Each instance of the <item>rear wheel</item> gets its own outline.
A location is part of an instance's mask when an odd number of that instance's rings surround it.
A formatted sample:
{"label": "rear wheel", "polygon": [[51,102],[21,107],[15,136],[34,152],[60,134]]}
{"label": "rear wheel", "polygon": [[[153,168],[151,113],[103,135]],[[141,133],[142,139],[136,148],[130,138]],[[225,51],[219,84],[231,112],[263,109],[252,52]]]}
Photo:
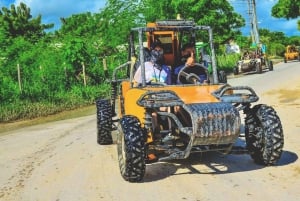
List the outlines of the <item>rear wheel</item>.
{"label": "rear wheel", "polygon": [[233,71],[234,75],[238,75],[239,71],[237,66],[236,65],[233,69]]}
{"label": "rear wheel", "polygon": [[281,122],[275,111],[272,107],[265,105],[256,105],[247,113],[245,121],[245,132],[247,148],[252,158],[256,163],[264,165],[274,165],[279,159],[281,155],[284,143],[283,131],[282,127]]}
{"label": "rear wheel", "polygon": [[273,62],[271,61],[269,61],[269,71],[273,71]]}
{"label": "rear wheel", "polygon": [[126,181],[133,182],[138,182],[142,180],[144,176],[145,172],[145,166],[146,168],[145,161],[146,157],[145,138],[139,121],[136,117],[127,115],[121,118],[119,128],[119,132],[117,141],[118,153],[119,164],[120,170],[122,176]]}
{"label": "rear wheel", "polygon": [[96,101],[97,113],[97,140],[98,144],[103,145],[112,144],[113,142],[111,133],[112,129],[112,116],[111,105],[110,100],[106,99],[100,99]]}

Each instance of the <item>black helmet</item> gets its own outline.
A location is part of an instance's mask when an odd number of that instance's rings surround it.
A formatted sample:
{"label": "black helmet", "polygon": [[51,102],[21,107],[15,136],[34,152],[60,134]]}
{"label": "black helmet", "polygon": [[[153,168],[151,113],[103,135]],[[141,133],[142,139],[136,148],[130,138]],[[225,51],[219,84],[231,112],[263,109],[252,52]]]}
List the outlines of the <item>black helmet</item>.
{"label": "black helmet", "polygon": [[159,39],[155,39],[155,40],[151,45],[150,49],[152,50],[156,48],[154,47],[159,47],[163,48],[163,46],[160,40]]}

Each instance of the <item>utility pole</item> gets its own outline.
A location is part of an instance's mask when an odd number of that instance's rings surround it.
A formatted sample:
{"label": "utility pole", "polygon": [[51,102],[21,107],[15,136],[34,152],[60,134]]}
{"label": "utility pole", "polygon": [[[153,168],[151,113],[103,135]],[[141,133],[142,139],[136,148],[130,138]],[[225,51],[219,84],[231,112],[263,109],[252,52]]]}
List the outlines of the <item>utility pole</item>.
{"label": "utility pole", "polygon": [[255,0],[248,0],[248,5],[249,9],[248,13],[250,17],[251,31],[252,43],[258,45],[260,42],[259,34],[258,29],[257,17],[256,12],[256,4]]}

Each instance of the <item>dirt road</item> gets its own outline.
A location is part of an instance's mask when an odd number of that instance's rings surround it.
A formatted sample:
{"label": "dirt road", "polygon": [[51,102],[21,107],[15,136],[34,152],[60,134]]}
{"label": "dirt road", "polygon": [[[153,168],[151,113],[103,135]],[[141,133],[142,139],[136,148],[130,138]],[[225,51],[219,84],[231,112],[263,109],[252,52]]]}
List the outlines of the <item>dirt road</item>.
{"label": "dirt road", "polygon": [[253,87],[260,96],[260,102],[272,105],[278,113],[282,121],[285,137],[285,142],[283,154],[277,166],[267,167],[256,165],[248,155],[231,155],[223,156],[216,153],[196,154],[185,160],[175,161],[168,163],[158,163],[147,165],[145,177],[143,183],[129,183],[123,180],[119,172],[116,149],[116,145],[101,146],[96,143],[96,119],[95,115],[43,124],[38,125],[7,132],[0,136],[0,201],[94,201],[98,200],[109,201],[151,201],[155,200],[164,201],[211,201],[220,200],[231,201],[236,200],[293,201],[300,200],[300,166],[298,158],[300,151],[300,82],[299,78],[300,72],[300,62],[291,62],[286,64],[276,64],[273,72],[266,72],[260,75],[255,74],[228,80],[230,84],[245,84]]}

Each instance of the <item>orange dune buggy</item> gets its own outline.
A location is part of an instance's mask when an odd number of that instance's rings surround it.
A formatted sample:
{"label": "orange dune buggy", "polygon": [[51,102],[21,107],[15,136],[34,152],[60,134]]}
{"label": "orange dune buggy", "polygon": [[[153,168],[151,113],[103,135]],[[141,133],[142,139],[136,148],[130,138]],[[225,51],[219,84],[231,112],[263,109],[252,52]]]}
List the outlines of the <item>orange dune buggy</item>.
{"label": "orange dune buggy", "polygon": [[[212,29],[208,26],[196,26],[193,21],[177,20],[166,20],[150,24],[146,27],[133,28],[130,35],[128,52],[131,60],[120,66],[115,68],[111,82],[112,88],[111,99],[97,99],[97,140],[100,145],[113,144],[112,135],[113,128],[117,128],[117,147],[120,171],[123,178],[130,182],[138,182],[143,179],[146,169],[146,163],[188,158],[191,153],[198,152],[216,151],[226,154],[232,153],[235,143],[241,136],[241,118],[240,111],[245,113],[245,130],[244,135],[245,143],[244,152],[249,153],[257,164],[272,165],[278,161],[281,155],[284,142],[283,129],[279,118],[273,108],[264,104],[250,105],[258,100],[258,95],[248,86],[231,86],[219,80],[215,59]],[[153,83],[149,85],[145,82],[144,43],[149,47],[156,38],[160,39],[164,45],[166,62],[173,70],[180,55],[180,48],[184,41],[193,42],[206,39],[210,45],[213,74],[207,75],[208,83],[200,83],[197,74],[183,68],[175,79],[186,79],[187,84],[167,85],[163,83]],[[142,67],[142,84],[136,87],[133,81],[133,77],[137,62]],[[192,68],[205,68],[202,64],[198,64]]]}

